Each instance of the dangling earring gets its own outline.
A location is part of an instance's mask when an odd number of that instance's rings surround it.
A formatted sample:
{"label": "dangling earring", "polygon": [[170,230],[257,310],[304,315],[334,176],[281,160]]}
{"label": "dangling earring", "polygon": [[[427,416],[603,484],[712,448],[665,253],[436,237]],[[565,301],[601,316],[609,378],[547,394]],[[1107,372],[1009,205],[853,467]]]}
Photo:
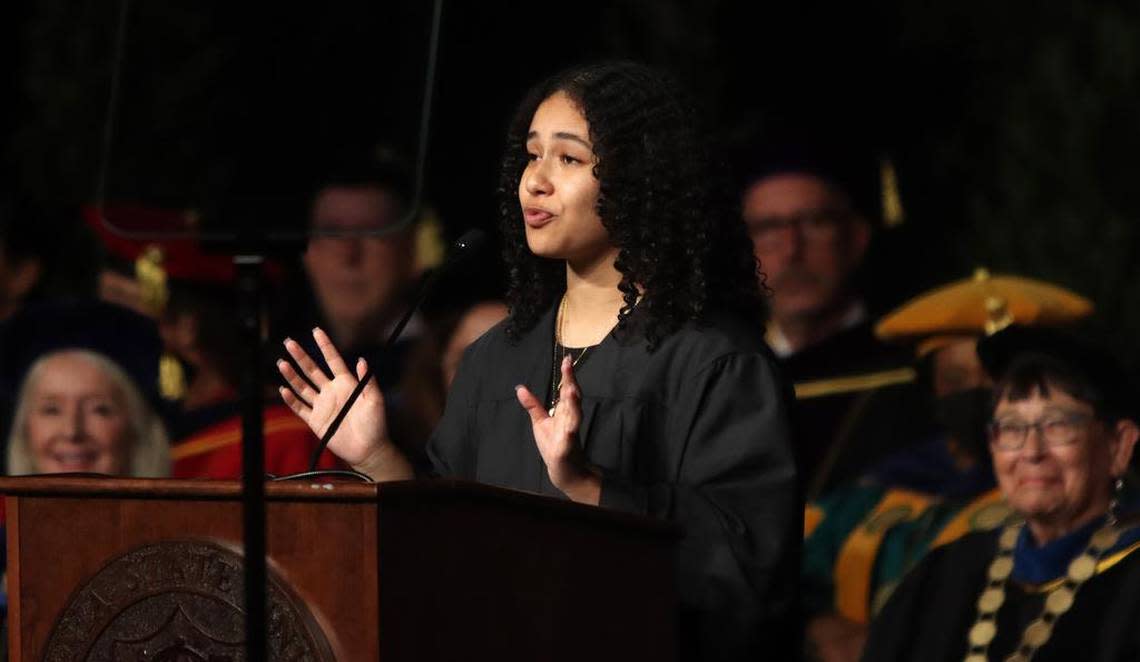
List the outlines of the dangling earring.
{"label": "dangling earring", "polygon": [[1122,477],[1118,477],[1115,482],[1114,487],[1114,493],[1110,502],[1107,519],[1107,526],[1115,526],[1118,522],[1120,501],[1124,485],[1124,481]]}

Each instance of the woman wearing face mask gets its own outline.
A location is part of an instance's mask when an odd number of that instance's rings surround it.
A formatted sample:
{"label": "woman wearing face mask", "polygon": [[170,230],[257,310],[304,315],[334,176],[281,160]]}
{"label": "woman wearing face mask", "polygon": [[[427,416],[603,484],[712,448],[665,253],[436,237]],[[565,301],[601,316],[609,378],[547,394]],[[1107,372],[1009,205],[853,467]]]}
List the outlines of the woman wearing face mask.
{"label": "woman wearing face mask", "polygon": [[148,477],[167,476],[170,469],[169,445],[162,423],[124,371],[106,356],[84,349],[66,349],[47,354],[34,363],[28,372],[18,398],[8,445],[8,470],[11,475],[47,473],[94,473]]}
{"label": "woman wearing face mask", "polygon": [[1138,659],[1140,645],[1140,515],[1123,483],[1140,430],[1137,425],[1136,394],[1117,362],[1099,350],[1055,331],[1012,327],[980,342],[979,353],[991,374],[998,375],[989,438],[994,474],[1012,515],[998,530],[974,533],[931,553],[901,584],[872,626],[864,659],[877,661],[912,660],[981,662],[987,660],[1041,661],[1082,660],[1105,662]]}
{"label": "woman wearing face mask", "polygon": [[[577,68],[542,82],[524,99],[509,132],[500,186],[502,227],[510,281],[507,297],[511,315],[468,349],[449,393],[445,414],[427,447],[434,472],[672,520],[686,531],[677,557],[683,653],[701,659],[740,659],[763,652],[778,660],[791,653],[795,551],[799,528],[793,463],[788,441],[786,396],[761,337],[762,317],[755,263],[742,225],[710,187],[713,171],[689,109],[670,82],[643,66],[621,63]],[[322,331],[313,332],[333,374],[324,374],[293,340],[285,347],[312,386],[286,361],[279,366],[291,389],[281,389],[284,400],[320,435],[366,366],[347,367]],[[369,387],[329,445],[341,458],[378,480],[411,478],[412,467],[387,438],[380,391]]]}

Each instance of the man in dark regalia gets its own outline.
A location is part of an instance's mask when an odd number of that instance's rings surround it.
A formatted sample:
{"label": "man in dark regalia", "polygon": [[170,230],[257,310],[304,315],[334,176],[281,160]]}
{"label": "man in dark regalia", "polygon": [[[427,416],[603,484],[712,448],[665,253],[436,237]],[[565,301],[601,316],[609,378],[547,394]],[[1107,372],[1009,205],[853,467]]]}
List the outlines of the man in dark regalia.
{"label": "man in dark regalia", "polygon": [[[761,159],[746,166],[741,208],[770,294],[770,319],[765,338],[780,360],[785,377],[796,384],[795,435],[797,457],[809,496],[859,475],[868,463],[918,437],[930,420],[917,389],[910,387],[915,377],[907,351],[879,341],[873,333],[873,320],[856,282],[875,229],[883,217],[883,175],[893,173],[888,164],[861,157],[861,152],[811,146],[808,142],[792,145],[776,145],[758,149]],[[899,206],[893,187],[887,187],[888,208]]]}

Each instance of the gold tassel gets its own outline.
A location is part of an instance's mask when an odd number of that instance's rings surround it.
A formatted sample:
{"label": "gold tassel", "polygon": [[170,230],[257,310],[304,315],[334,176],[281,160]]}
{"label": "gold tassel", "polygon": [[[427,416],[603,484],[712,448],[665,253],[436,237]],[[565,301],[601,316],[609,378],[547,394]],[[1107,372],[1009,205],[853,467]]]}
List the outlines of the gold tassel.
{"label": "gold tassel", "polygon": [[996,296],[990,296],[985,299],[985,306],[987,315],[987,319],[984,324],[984,329],[987,336],[991,336],[1015,323],[1012,313],[1009,310],[1007,302],[1004,298]]}
{"label": "gold tassel", "polygon": [[146,248],[135,261],[135,275],[140,288],[141,303],[146,311],[153,317],[159,317],[164,310],[169,296],[166,273],[163,267],[163,254],[161,248],[152,244]]}
{"label": "gold tassel", "polygon": [[[991,336],[1014,323],[1014,318],[1008,307],[1008,302],[1002,297],[995,295],[987,295],[984,301],[987,318],[983,325],[986,336]],[[987,283],[992,277],[990,271],[984,267],[977,267],[973,275],[973,281],[977,283]]]}
{"label": "gold tassel", "polygon": [[165,399],[174,401],[183,399],[187,389],[184,371],[176,357],[169,353],[165,353],[160,357],[159,374],[159,388],[161,396]]}
{"label": "gold tassel", "polygon": [[[161,248],[152,244],[146,248],[135,262],[135,276],[140,288],[141,302],[145,310],[157,319],[163,314],[169,299],[169,289],[167,283],[167,275],[163,266],[164,257]],[[185,376],[181,365],[173,354],[164,352],[159,361],[158,389],[162,397],[168,400],[180,400],[185,396],[186,390]]]}
{"label": "gold tassel", "polygon": [[433,210],[429,208],[424,211],[415,228],[415,257],[417,270],[422,271],[433,268],[442,263],[446,250],[446,246],[443,239],[443,232],[440,220]]}
{"label": "gold tassel", "polygon": [[896,169],[889,158],[883,157],[880,163],[880,176],[882,199],[882,210],[884,223],[887,228],[897,227],[905,221],[905,214],[900,196]]}

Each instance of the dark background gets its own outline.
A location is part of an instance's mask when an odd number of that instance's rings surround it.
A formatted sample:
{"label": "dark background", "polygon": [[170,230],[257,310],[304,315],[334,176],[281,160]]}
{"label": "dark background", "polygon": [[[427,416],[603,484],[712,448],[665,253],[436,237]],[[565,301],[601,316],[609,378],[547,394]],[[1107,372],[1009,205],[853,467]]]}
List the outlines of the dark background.
{"label": "dark background", "polygon": [[[1140,197],[1140,2],[923,2],[886,0],[857,3],[790,3],[677,0],[537,3],[451,2],[445,8],[425,194],[453,237],[469,226],[493,227],[498,160],[510,112],[528,85],[566,65],[614,56],[639,59],[672,71],[698,99],[725,147],[791,125],[875,157],[888,154],[896,166],[907,222],[879,235],[878,260],[868,275],[872,305],[881,311],[939,282],[967,276],[976,265],[1054,281],[1094,299],[1099,313],[1090,328],[1135,367],[1139,361]],[[414,158],[431,7],[430,1],[339,2],[301,8],[201,0],[133,1],[128,14],[119,102],[109,154],[103,145],[121,4],[104,0],[38,0],[12,4],[0,30],[4,67],[4,166],[9,187],[62,206],[89,203],[94,199],[102,159],[108,157],[108,198],[207,209],[209,223],[282,227],[301,222],[309,178],[342,153],[385,143]],[[261,204],[216,206],[235,189]]]}

